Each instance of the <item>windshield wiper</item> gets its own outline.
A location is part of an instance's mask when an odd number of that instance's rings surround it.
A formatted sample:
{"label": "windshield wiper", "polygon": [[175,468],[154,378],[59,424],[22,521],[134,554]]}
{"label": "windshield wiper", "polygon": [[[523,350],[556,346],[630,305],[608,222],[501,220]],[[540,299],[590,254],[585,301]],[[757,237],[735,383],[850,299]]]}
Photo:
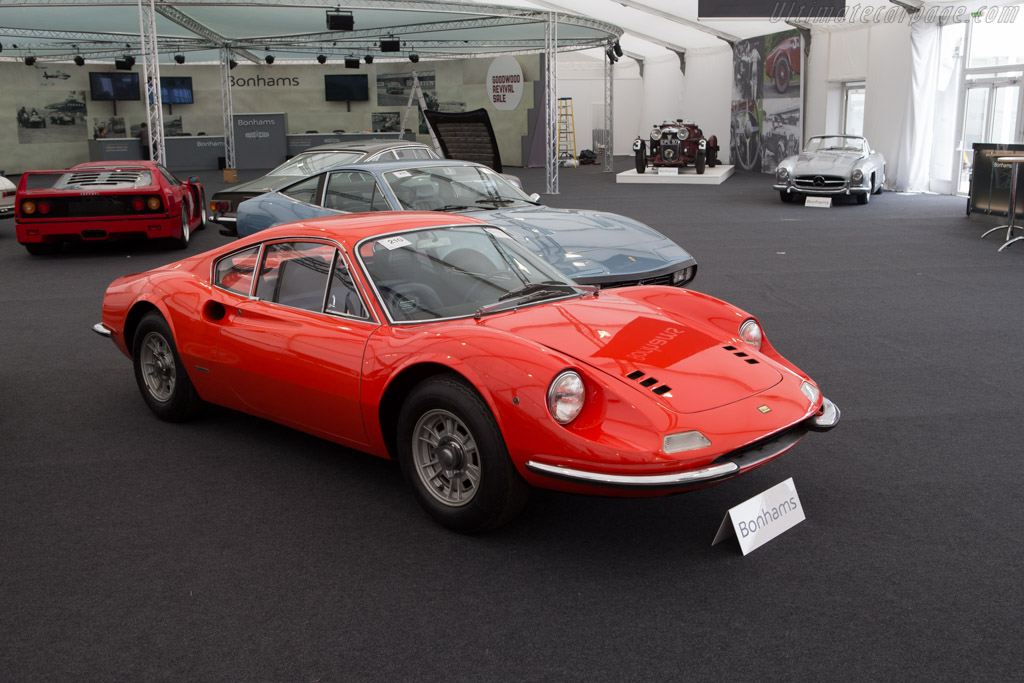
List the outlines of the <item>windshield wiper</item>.
{"label": "windshield wiper", "polygon": [[550,280],[541,282],[532,283],[518,289],[507,292],[499,297],[498,301],[503,301],[514,298],[529,297],[533,295],[553,293],[557,294],[564,293],[574,293],[578,290],[576,286],[557,281]]}
{"label": "windshield wiper", "polygon": [[445,212],[456,211],[460,211],[477,208],[478,207],[473,207],[461,205],[447,205],[438,210]]}
{"label": "windshield wiper", "polygon": [[521,200],[497,197],[496,197],[494,198],[488,198],[476,200],[476,204],[492,204],[498,206],[506,206]]}

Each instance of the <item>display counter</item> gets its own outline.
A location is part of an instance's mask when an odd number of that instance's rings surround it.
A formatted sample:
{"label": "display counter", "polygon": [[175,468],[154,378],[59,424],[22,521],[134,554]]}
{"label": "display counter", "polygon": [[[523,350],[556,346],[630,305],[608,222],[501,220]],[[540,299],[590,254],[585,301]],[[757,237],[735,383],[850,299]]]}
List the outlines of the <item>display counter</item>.
{"label": "display counter", "polygon": [[[997,157],[1024,155],[1024,144],[973,143],[972,147],[974,152],[967,212],[968,216],[976,214],[1007,218],[1010,194],[1010,184],[1012,173],[1011,164],[1004,164],[996,161]],[[1024,197],[1024,172],[1018,177],[1017,198]],[[1024,201],[1018,201],[1015,213],[1018,219],[1024,218]]]}
{"label": "display counter", "polygon": [[287,153],[289,157],[294,156],[312,147],[327,144],[345,143],[355,141],[371,139],[386,140],[406,140],[416,142],[416,137],[415,133],[381,132],[356,132],[352,133],[332,134],[305,134],[299,135],[295,134],[287,136]]}
{"label": "display counter", "polygon": [[[224,138],[219,136],[182,136],[165,138],[165,167],[172,171],[211,170],[223,167],[224,149]],[[138,160],[142,159],[142,148],[139,138],[104,138],[88,140],[90,161],[105,161]]]}
{"label": "display counter", "polygon": [[141,144],[138,138],[104,138],[88,140],[90,161],[104,161],[137,160],[142,159],[142,151]]}

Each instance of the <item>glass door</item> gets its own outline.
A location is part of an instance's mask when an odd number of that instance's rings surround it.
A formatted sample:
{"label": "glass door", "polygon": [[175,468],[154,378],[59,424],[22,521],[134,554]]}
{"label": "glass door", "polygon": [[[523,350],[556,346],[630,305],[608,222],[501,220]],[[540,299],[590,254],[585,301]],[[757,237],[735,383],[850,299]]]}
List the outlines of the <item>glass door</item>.
{"label": "glass door", "polygon": [[972,143],[979,142],[1005,144],[1017,142],[1021,125],[1021,84],[1018,78],[985,79],[967,82],[965,97],[963,127],[959,153],[958,192],[965,195],[968,191],[973,158]]}

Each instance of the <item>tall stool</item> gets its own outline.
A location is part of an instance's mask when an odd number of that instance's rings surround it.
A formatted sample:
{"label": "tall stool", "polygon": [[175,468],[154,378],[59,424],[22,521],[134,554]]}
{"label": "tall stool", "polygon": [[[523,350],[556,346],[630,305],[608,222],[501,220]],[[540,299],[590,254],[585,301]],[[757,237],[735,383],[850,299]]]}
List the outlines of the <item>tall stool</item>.
{"label": "tall stool", "polygon": [[1008,219],[1008,224],[997,226],[986,231],[981,237],[985,237],[990,233],[1006,228],[1006,234],[1005,241],[997,251],[1002,251],[1015,241],[1024,240],[1024,236],[1012,237],[1013,229],[1024,229],[1024,226],[1015,224],[1016,197],[1018,182],[1018,175],[1020,167],[1024,162],[1024,156],[997,157],[996,162],[1011,165],[1011,176],[1009,192]]}

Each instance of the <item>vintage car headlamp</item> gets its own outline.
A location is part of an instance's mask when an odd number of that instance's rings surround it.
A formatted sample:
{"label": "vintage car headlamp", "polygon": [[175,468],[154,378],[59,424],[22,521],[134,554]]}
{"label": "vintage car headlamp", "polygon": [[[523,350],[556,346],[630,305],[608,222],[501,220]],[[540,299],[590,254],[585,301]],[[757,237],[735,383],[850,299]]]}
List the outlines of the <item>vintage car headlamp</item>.
{"label": "vintage car headlamp", "polygon": [[674,272],[672,273],[671,282],[672,286],[680,286],[691,280],[691,274],[692,266]]}
{"label": "vintage car headlamp", "polygon": [[757,349],[760,349],[763,337],[762,331],[758,323],[754,319],[749,319],[740,326],[739,334],[743,341]]}
{"label": "vintage car headlamp", "polygon": [[776,172],[777,179],[780,181],[786,181],[789,177],[789,172],[787,168],[779,166]]}
{"label": "vintage car headlamp", "polygon": [[809,399],[812,404],[816,402],[820,396],[820,389],[810,382],[806,381],[803,381],[800,387],[801,392]]}
{"label": "vintage car headlamp", "polygon": [[656,141],[661,139],[662,133],[661,129],[656,129],[651,130],[650,136],[651,140]]}
{"label": "vintage car headlamp", "polygon": [[576,418],[582,410],[585,399],[585,388],[581,377],[577,372],[570,370],[565,370],[555,377],[548,390],[547,399],[549,412],[556,421],[561,424],[567,424]]}
{"label": "vintage car headlamp", "polygon": [[853,183],[858,184],[862,184],[864,177],[864,172],[860,169],[853,170],[851,178]]}
{"label": "vintage car headlamp", "polygon": [[687,140],[689,136],[689,131],[686,127],[682,127],[675,132],[679,140]]}
{"label": "vintage car headlamp", "polygon": [[698,431],[690,431],[686,432],[668,435],[663,438],[663,451],[667,454],[675,453],[693,450],[710,446],[711,442],[702,434]]}

